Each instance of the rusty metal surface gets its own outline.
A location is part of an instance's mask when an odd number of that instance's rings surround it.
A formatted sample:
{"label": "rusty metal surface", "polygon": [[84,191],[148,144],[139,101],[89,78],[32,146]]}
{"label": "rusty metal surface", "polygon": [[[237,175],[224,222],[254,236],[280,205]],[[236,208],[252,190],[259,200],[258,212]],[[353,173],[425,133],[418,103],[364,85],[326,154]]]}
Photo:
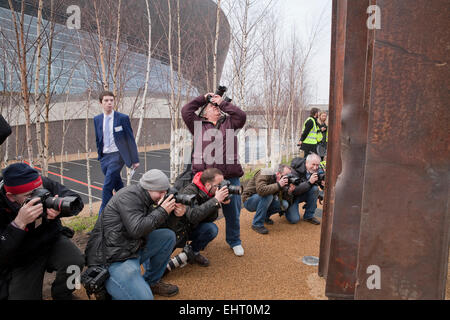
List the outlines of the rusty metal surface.
{"label": "rusty metal surface", "polygon": [[321,229],[320,248],[318,275],[321,277],[326,277],[328,268],[332,220],[332,215],[329,213],[332,212],[332,204],[334,201],[331,196],[334,192],[334,187],[336,178],[334,166],[331,160],[334,153],[334,147],[335,143],[331,141],[336,132],[336,111],[334,99],[335,67],[336,51],[337,15],[337,0],[333,0],[332,7],[331,49],[330,70],[330,82],[329,105],[329,130],[333,132],[333,134],[329,134],[329,138],[327,154],[328,159],[327,170],[327,183],[325,189]]}
{"label": "rusty metal surface", "polygon": [[[446,0],[426,1],[378,0],[382,16],[381,30],[375,32],[374,60],[371,86],[368,137],[357,275],[356,299],[444,299],[447,273],[449,238],[449,161],[450,157],[449,118],[450,38],[448,12],[450,3]],[[371,276],[367,271],[369,266],[378,266],[380,270],[380,288],[370,289],[367,284]]]}
{"label": "rusty metal surface", "polygon": [[334,189],[337,177],[341,170],[340,149],[339,138],[340,140],[340,121],[342,105],[344,55],[345,45],[345,24],[347,0],[333,0],[332,35],[330,68],[331,66],[330,81],[329,118],[329,139],[327,149],[327,167],[325,192],[321,231],[319,262],[318,271],[319,276],[327,278],[330,249],[334,204]]}
{"label": "rusty metal surface", "polygon": [[347,7],[344,77],[343,102],[341,117],[341,125],[340,142],[342,165],[342,170],[336,181],[335,190],[335,199],[328,271],[326,287],[326,294],[329,298],[344,299],[353,299],[356,280],[356,271],[361,212],[362,198],[362,187],[364,183],[364,169],[367,138],[367,129],[368,113],[365,107],[366,60],[368,56],[367,52],[368,46],[368,30],[365,26],[367,18],[366,11],[370,4],[370,0],[348,0]]}

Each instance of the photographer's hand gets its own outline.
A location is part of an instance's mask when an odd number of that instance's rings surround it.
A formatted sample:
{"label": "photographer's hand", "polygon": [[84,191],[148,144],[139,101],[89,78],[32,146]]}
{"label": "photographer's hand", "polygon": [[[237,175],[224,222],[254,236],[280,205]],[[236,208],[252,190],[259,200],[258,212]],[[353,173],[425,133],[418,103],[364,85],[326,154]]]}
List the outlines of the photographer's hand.
{"label": "photographer's hand", "polygon": [[[47,219],[49,220],[53,220],[58,216],[60,215],[60,211],[55,210],[50,208],[48,208],[47,211]],[[55,198],[59,197],[57,196],[59,195],[55,195]]]}
{"label": "photographer's hand", "polygon": [[292,184],[289,186],[288,193],[291,194],[294,192],[294,191],[296,187],[294,184]]}
{"label": "photographer's hand", "polygon": [[172,194],[170,196],[161,203],[161,200],[160,202],[160,206],[169,214],[175,209],[175,205],[176,203],[174,198]]}
{"label": "photographer's hand", "polygon": [[23,230],[24,230],[27,225],[35,221],[43,212],[43,207],[42,203],[38,203],[40,202],[40,198],[36,198],[34,199],[33,199],[29,202],[23,205],[19,211],[17,216],[14,221],[14,222],[17,226]]}
{"label": "photographer's hand", "polygon": [[175,206],[174,212],[177,217],[182,217],[186,212],[186,206],[182,204],[178,203],[176,203]]}
{"label": "photographer's hand", "polygon": [[309,180],[310,184],[314,184],[316,183],[318,179],[318,175],[317,173],[313,173],[310,178]]}
{"label": "photographer's hand", "polygon": [[284,176],[285,177],[282,177],[278,183],[279,183],[279,184],[282,188],[288,184],[289,182],[289,181],[288,177]]}
{"label": "photographer's hand", "polygon": [[215,196],[215,197],[220,203],[224,203],[224,200],[228,197],[229,193],[228,188],[226,187],[222,187],[222,188],[217,190]]}
{"label": "photographer's hand", "polygon": [[220,106],[223,101],[223,98],[219,95],[215,94],[211,100],[211,101],[219,106]]}

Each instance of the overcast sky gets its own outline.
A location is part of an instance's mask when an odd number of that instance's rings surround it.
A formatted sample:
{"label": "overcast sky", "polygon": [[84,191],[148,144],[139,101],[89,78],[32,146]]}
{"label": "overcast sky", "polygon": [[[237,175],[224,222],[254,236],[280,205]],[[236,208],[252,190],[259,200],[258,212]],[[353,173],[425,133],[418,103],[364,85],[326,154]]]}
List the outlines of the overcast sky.
{"label": "overcast sky", "polygon": [[322,15],[322,22],[323,26],[322,31],[318,39],[314,57],[311,62],[311,80],[315,85],[315,89],[311,91],[313,96],[312,103],[328,103],[329,97],[330,54],[331,36],[331,26],[332,0],[274,0],[277,2],[275,6],[280,8],[280,12],[284,17],[286,30],[291,31],[293,26],[300,34],[304,33],[307,28],[315,24]]}

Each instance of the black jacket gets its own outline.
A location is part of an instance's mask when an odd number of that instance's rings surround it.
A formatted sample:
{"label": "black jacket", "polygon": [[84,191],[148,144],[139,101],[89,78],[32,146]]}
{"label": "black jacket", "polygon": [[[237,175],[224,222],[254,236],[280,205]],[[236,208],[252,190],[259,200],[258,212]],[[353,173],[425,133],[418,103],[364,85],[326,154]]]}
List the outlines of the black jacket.
{"label": "black jacket", "polygon": [[[88,266],[103,264],[103,251],[102,238],[104,239],[106,264],[122,261],[138,257],[138,250],[145,245],[147,235],[152,231],[168,224],[169,214],[161,207],[157,207],[151,198],[148,192],[138,184],[134,184],[127,187],[123,188],[113,196],[98,219],[89,239],[85,251]],[[101,228],[102,223],[104,236],[102,237]]]}
{"label": "black jacket", "polygon": [[294,158],[291,163],[291,168],[295,171],[294,173],[300,178],[301,182],[295,189],[293,193],[294,196],[298,196],[307,192],[311,189],[313,185],[309,183],[309,179],[307,179],[306,174],[306,160],[307,159],[298,157],[299,158]]}
{"label": "black jacket", "polygon": [[[11,225],[11,223],[16,217],[20,208],[18,205],[9,201],[6,196],[2,181],[0,184],[0,300],[7,296],[7,284],[10,278],[10,273],[11,269],[29,264],[39,256],[47,252],[51,247],[56,239],[68,229],[61,225],[60,217],[64,217],[63,213],[54,220],[43,220],[42,224],[36,228],[34,222],[28,225],[25,231]],[[84,205],[79,195],[60,184],[42,176],[43,188],[49,190],[52,195],[57,195],[61,197],[71,196],[78,197],[81,205],[72,213],[76,215],[83,209]]]}
{"label": "black jacket", "polygon": [[[27,231],[19,229],[10,224],[16,217],[20,208],[17,204],[10,202],[7,198],[2,181],[0,191],[0,269],[4,268],[22,266],[34,260],[39,256],[47,251],[52,245],[55,239],[59,237],[63,229],[60,218],[65,216],[62,214],[53,220],[43,220],[43,222],[39,227],[35,228],[35,222],[27,225]],[[73,196],[79,198],[81,205],[72,215],[76,215],[83,209],[84,205],[79,195],[59,183],[42,176],[43,188],[49,190],[52,195],[57,195],[60,197]]]}
{"label": "black jacket", "polygon": [[182,190],[181,194],[196,195],[196,199],[197,205],[191,207],[187,207],[187,210],[184,216],[180,217],[176,217],[176,222],[168,227],[176,233],[177,241],[175,247],[184,247],[185,244],[193,230],[202,222],[214,222],[218,217],[218,211],[220,207],[219,201],[213,197],[211,198],[194,183],[191,183]]}

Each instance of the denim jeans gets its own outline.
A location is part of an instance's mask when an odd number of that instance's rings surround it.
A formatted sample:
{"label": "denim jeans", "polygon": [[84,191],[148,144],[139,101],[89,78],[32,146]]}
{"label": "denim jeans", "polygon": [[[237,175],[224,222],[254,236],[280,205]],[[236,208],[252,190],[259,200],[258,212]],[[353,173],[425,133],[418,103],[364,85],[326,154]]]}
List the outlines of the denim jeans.
{"label": "denim jeans", "polygon": [[211,222],[201,223],[194,229],[189,238],[189,240],[192,240],[191,245],[194,252],[199,252],[205,249],[208,244],[217,236],[218,232],[218,228],[215,224]]}
{"label": "denim jeans", "polygon": [[256,211],[255,215],[253,219],[252,225],[258,227],[263,227],[265,219],[269,218],[273,214],[281,211],[281,209],[279,200],[274,200],[274,195],[270,195],[263,197],[258,194],[254,194],[249,198],[245,201],[244,206],[248,211],[252,212]]}
{"label": "denim jeans", "polygon": [[[226,241],[232,249],[235,245],[236,246],[241,244],[240,233],[240,222],[241,200],[241,196],[234,194],[230,196],[231,202],[227,205],[222,206],[226,224]],[[231,185],[240,186],[240,181],[238,177],[233,178],[228,179],[231,183]]]}
{"label": "denim jeans", "polygon": [[317,203],[319,191],[317,186],[313,186],[308,192],[304,193],[299,196],[295,197],[292,205],[288,209],[286,213],[286,218],[290,223],[294,224],[299,222],[300,220],[299,208],[299,204],[306,201],[306,205],[305,212],[302,218],[305,220],[313,218],[317,207]]}
{"label": "denim jeans", "polygon": [[[114,300],[153,300],[153,295],[149,286],[159,281],[163,275],[176,241],[175,233],[168,229],[158,229],[153,231],[148,235],[146,246],[139,250],[139,257],[119,262],[112,263],[109,268],[110,277],[106,282],[106,288],[108,292]],[[145,271],[144,276],[141,275],[140,265],[143,264]]]}

